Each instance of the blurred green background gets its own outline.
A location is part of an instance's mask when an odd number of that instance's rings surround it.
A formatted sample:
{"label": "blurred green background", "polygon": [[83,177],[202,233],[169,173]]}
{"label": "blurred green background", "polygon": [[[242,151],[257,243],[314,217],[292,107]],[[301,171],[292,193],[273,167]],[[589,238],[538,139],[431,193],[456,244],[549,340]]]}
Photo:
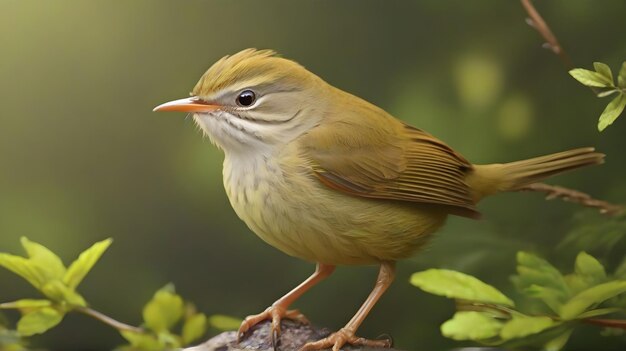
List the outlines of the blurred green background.
{"label": "blurred green background", "polygon": [[[557,57],[541,47],[542,39],[524,22],[525,14],[518,1],[356,1],[37,1],[1,0],[0,5],[0,252],[21,253],[19,237],[24,235],[49,247],[68,262],[94,241],[113,236],[115,242],[79,289],[95,308],[130,324],[140,324],[142,306],[164,283],[175,282],[178,292],[207,314],[222,313],[241,317],[259,312],[310,274],[315,266],[287,256],[260,241],[235,215],[222,188],[221,155],[183,114],[156,114],[150,111],[159,103],[186,96],[202,73],[218,58],[249,47],[271,48],[311,69],[330,83],[381,106],[399,118],[436,135],[476,163],[503,162],[581,146],[595,146],[608,154],[606,165],[559,177],[551,182],[578,188],[608,201],[623,202],[626,197],[625,116],[601,134],[596,131],[597,118],[608,101],[599,99],[569,76]],[[509,293],[512,289],[507,276],[514,271],[514,252],[523,249],[558,258],[568,270],[575,251],[553,249],[572,228],[574,215],[582,211],[580,207],[560,202],[545,202],[539,194],[507,194],[486,200],[481,206],[485,219],[477,222],[453,217],[426,251],[399,264],[398,279],[359,330],[364,337],[392,334],[399,349],[440,350],[459,345],[441,337],[438,325],[451,316],[454,307],[449,301],[423,293],[408,284],[409,273],[433,267],[445,267],[473,274]],[[555,0],[536,4],[578,67],[591,67],[592,61],[604,61],[616,71],[626,57],[625,1]],[[316,324],[338,329],[348,321],[374,285],[376,267],[344,267],[296,303]],[[65,350],[109,349],[124,342],[114,331],[81,315],[69,315],[61,325],[33,341],[36,345]],[[5,270],[0,270],[0,302],[38,295],[27,283]],[[576,335],[572,343],[581,347],[598,342],[596,331]],[[611,266],[623,252],[624,245],[602,258]],[[603,219],[589,210],[581,216]]]}

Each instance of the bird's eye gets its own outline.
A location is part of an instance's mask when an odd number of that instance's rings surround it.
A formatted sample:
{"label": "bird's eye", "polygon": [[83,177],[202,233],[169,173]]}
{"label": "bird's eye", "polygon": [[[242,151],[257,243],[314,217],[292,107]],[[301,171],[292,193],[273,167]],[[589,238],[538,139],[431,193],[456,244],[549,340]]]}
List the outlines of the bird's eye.
{"label": "bird's eye", "polygon": [[239,106],[246,107],[251,105],[255,102],[256,98],[256,96],[254,92],[250,90],[243,90],[237,97],[236,101]]}

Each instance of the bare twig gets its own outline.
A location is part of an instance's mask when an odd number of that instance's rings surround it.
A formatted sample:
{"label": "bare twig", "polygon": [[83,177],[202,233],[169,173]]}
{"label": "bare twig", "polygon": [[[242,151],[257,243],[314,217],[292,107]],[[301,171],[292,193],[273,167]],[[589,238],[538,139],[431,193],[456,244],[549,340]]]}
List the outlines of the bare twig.
{"label": "bare twig", "polygon": [[92,317],[120,331],[128,331],[138,333],[144,333],[145,331],[141,328],[129,325],[118,321],[114,319],[88,307],[77,307],[73,309],[76,311]]}
{"label": "bare twig", "polygon": [[555,186],[542,183],[534,183],[520,188],[519,191],[528,191],[541,192],[546,194],[546,199],[550,200],[558,198],[568,202],[576,203],[588,207],[598,209],[603,214],[614,216],[621,214],[624,210],[623,206],[612,204],[608,202],[592,198],[591,196],[585,193],[575,190],[558,186]]}
{"label": "bare twig", "polygon": [[[529,17],[525,21],[536,30],[544,39],[546,41],[543,45],[544,48],[548,48],[554,53],[559,56],[568,71],[575,67],[569,57],[564,50],[548,25],[536,9],[531,0],[520,0]],[[596,96],[601,91],[594,87],[589,87]]]}
{"label": "bare twig", "polygon": [[556,37],[542,17],[535,8],[531,0],[520,0],[529,17],[526,20],[528,24],[539,32],[546,42],[544,47],[549,49],[560,57],[563,62],[568,69],[574,68],[572,62],[559,43]]}

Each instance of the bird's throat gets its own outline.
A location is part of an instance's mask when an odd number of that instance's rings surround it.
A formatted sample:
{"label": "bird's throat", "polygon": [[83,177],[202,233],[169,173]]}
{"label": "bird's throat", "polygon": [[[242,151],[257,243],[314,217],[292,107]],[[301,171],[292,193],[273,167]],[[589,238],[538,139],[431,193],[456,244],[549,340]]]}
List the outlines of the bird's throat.
{"label": "bird's throat", "polygon": [[261,128],[253,122],[242,119],[227,112],[221,111],[216,111],[211,113],[194,114],[194,120],[203,132],[212,142],[227,154],[268,153],[270,146],[263,137]]}

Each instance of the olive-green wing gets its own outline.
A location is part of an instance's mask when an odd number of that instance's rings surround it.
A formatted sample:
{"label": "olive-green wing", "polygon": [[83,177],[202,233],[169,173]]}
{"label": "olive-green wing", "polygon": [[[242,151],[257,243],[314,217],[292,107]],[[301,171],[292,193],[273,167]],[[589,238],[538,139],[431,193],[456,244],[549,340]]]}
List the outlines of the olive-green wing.
{"label": "olive-green wing", "polygon": [[466,174],[472,169],[472,165],[460,155],[442,142],[425,132],[394,120],[390,124],[374,130],[365,125],[358,125],[336,122],[316,128],[309,133],[301,143],[315,175],[322,183],[331,188],[351,195],[372,198],[405,201],[445,206],[450,213],[475,218],[480,216],[465,180]]}

